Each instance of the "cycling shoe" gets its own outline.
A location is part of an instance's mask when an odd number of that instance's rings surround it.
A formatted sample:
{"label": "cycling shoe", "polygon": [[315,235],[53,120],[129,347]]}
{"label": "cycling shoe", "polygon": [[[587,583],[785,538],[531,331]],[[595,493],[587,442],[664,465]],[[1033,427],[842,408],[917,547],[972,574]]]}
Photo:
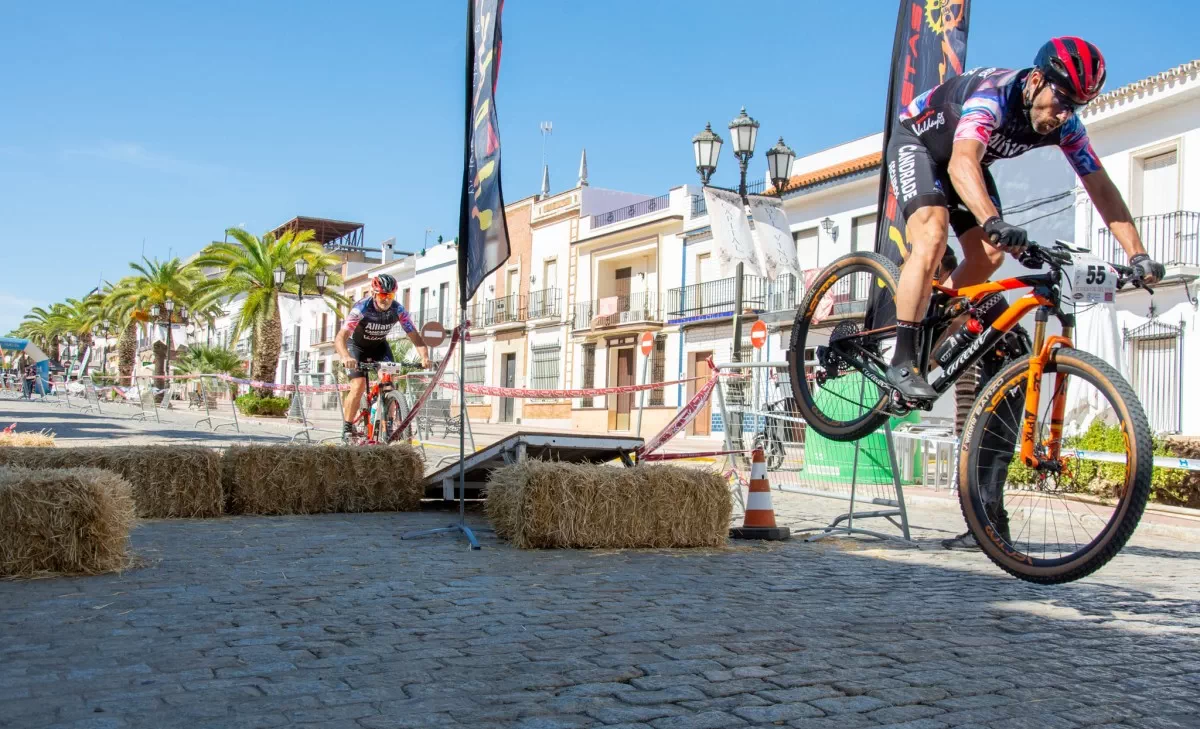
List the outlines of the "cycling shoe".
{"label": "cycling shoe", "polygon": [[909,401],[924,401],[933,400],[938,397],[938,392],[921,377],[913,368],[900,365],[891,365],[885,373],[889,383],[893,385],[903,398]]}

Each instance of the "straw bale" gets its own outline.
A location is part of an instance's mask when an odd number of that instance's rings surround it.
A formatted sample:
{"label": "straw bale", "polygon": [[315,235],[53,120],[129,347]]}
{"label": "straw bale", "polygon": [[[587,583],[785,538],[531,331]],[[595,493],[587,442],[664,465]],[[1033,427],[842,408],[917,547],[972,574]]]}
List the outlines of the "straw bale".
{"label": "straw bale", "polygon": [[333,447],[255,445],[230,447],[225,454],[225,486],[228,491],[231,513],[265,515],[417,510],[424,493],[424,463],[418,452],[411,446],[399,444],[391,446]]}
{"label": "straw bale", "polygon": [[94,574],[121,570],[130,564],[129,534],[136,521],[132,489],[128,481],[109,471],[91,468],[53,469],[28,469],[16,467],[0,467],[0,575],[8,577],[27,577],[51,574]]}
{"label": "straw bale", "polygon": [[0,431],[0,447],[55,447],[55,434],[47,429],[39,432],[16,432]]}
{"label": "straw bale", "polygon": [[225,498],[222,489],[219,451],[199,446],[114,446],[109,447],[54,448],[50,449],[0,448],[0,465],[11,465],[32,468],[98,468],[117,473],[131,484],[138,517],[146,518],[202,518],[220,516],[224,511]]}
{"label": "straw bale", "polygon": [[530,460],[495,469],[488,480],[486,510],[498,536],[521,548],[635,548],[715,547],[726,544],[732,507],[731,493],[724,479],[713,471],[666,465],[640,465],[634,468]]}

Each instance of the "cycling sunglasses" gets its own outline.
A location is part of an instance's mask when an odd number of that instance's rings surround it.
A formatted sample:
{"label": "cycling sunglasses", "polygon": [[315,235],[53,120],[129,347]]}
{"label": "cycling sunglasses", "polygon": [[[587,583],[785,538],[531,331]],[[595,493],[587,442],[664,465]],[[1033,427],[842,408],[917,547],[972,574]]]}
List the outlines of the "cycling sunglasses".
{"label": "cycling sunglasses", "polygon": [[1049,86],[1054,94],[1057,101],[1062,107],[1068,109],[1073,113],[1077,113],[1081,109],[1086,106],[1086,102],[1079,102],[1075,101],[1069,97],[1058,87],[1052,83],[1048,83]]}
{"label": "cycling sunglasses", "polygon": [[395,292],[382,293],[384,292],[374,292],[375,297],[387,300],[393,300],[396,296]]}

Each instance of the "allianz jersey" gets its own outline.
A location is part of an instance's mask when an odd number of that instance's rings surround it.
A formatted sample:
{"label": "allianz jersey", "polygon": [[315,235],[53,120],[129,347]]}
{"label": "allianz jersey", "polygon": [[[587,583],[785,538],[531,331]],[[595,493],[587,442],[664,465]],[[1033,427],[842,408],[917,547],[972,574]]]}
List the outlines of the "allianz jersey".
{"label": "allianz jersey", "polygon": [[381,311],[374,305],[373,296],[368,296],[353,305],[342,328],[349,333],[350,342],[358,346],[369,343],[383,342],[395,324],[399,323],[406,333],[413,333],[416,329],[407,311],[398,301],[394,301],[388,309]]}
{"label": "allianz jersey", "polygon": [[1072,115],[1064,124],[1048,134],[1038,134],[1033,128],[1024,109],[1022,94],[1023,82],[1031,69],[1017,70],[982,68],[973,69],[953,78],[915,98],[901,114],[900,119],[923,143],[936,165],[943,169],[949,164],[954,142],[963,139],[977,140],[987,147],[981,164],[986,167],[996,160],[1016,157],[1033,148],[1054,145],[1059,146],[1077,175],[1081,177],[1101,169],[1101,163],[1090,143],[1086,130],[1077,115]]}

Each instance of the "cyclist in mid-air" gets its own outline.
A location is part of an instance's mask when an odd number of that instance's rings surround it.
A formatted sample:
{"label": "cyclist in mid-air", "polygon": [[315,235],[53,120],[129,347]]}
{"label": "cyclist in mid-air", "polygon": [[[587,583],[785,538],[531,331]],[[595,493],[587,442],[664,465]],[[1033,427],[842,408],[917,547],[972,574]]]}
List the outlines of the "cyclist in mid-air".
{"label": "cyclist in mid-air", "polygon": [[1035,147],[1059,145],[1100,214],[1129,257],[1129,262],[1147,284],[1163,277],[1165,268],[1148,256],[1123,199],[1094,152],[1077,112],[1100,94],[1106,76],[1104,60],[1096,46],[1074,36],[1050,39],[1037,53],[1032,69],[1014,70],[995,68],[973,69],[920,95],[903,112],[886,150],[889,181],[906,222],[906,237],[910,250],[901,270],[895,302],[897,341],[887,380],[909,401],[930,401],[939,396],[918,370],[917,333],[931,296],[932,278],[947,246],[948,225],[953,225],[965,257],[943,285],[954,289],[984,283],[999,268],[1007,252],[1018,256],[1029,242],[1026,230],[1003,221],[1001,203],[988,166],[997,159],[1016,157]]}
{"label": "cyclist in mid-air", "polygon": [[428,368],[430,363],[428,349],[407,311],[396,299],[397,281],[392,275],[380,274],[372,278],[372,295],[362,299],[353,305],[343,326],[335,338],[335,349],[341,358],[350,383],[350,389],[343,408],[344,418],[342,440],[348,443],[352,432],[352,422],[367,386],[367,373],[358,367],[359,362],[394,362],[386,337],[395,324],[399,323],[409,339],[415,346],[421,357],[423,366]]}

